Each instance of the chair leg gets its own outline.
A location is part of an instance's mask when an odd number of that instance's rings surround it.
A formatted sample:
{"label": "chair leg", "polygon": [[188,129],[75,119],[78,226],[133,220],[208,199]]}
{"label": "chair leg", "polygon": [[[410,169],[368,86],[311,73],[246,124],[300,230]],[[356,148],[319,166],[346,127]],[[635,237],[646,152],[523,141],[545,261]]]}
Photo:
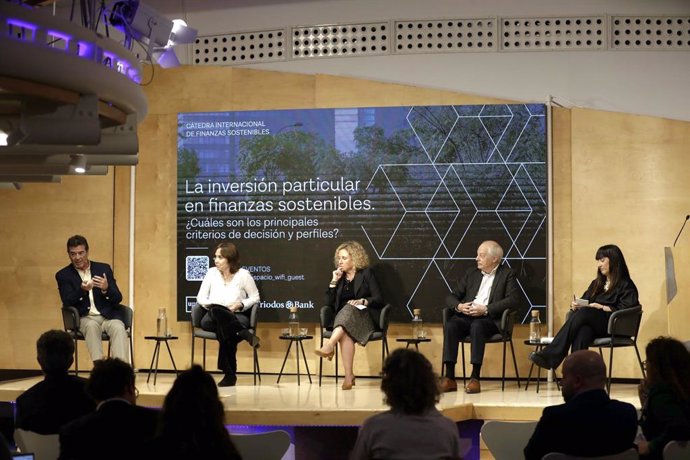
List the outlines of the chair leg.
{"label": "chair leg", "polygon": [[[609,373],[607,381],[607,393],[610,394],[611,381],[612,377],[612,367],[613,357],[614,347],[610,347],[609,364]],[[600,350],[601,352],[601,347]]]}
{"label": "chair leg", "polygon": [[254,374],[254,385],[256,385],[257,377],[257,373],[259,377],[259,381],[261,381],[259,366],[258,357],[258,353],[257,348],[253,348]]}
{"label": "chair leg", "polygon": [[[323,357],[320,357],[319,360],[319,386],[323,385],[322,384],[323,363]],[[323,348],[323,334],[321,334],[320,344],[320,348]]]}
{"label": "chair leg", "polygon": [[78,367],[79,363],[78,352],[78,340],[76,339],[74,339],[75,355],[75,376],[78,376]]}
{"label": "chair leg", "polygon": [[519,374],[516,359],[513,343],[511,337],[511,340],[509,341],[511,349],[514,366],[516,378],[517,380],[518,388],[521,388]]}
{"label": "chair leg", "polygon": [[133,339],[130,331],[129,335],[130,353],[130,359],[131,365],[133,369],[136,369],[134,361],[133,348]]}
{"label": "chair leg", "polygon": [[466,384],[466,374],[465,361],[464,342],[461,342],[461,353],[462,359],[463,379],[463,386],[467,385]]}
{"label": "chair leg", "polygon": [[194,355],[195,341],[195,337],[193,333],[192,332],[191,349],[191,362],[190,360],[192,367],[194,364]]}
{"label": "chair leg", "polygon": [[204,371],[206,368],[206,340],[207,339],[203,338],[203,362],[202,367]]}
{"label": "chair leg", "polygon": [[507,344],[504,340],[503,342],[503,346],[502,367],[502,391],[504,391],[505,383],[505,376],[506,356],[506,352]]}
{"label": "chair leg", "polygon": [[336,343],[334,352],[335,356],[335,381],[336,385],[337,385],[339,374],[338,375],[339,370],[338,361],[338,356],[339,352],[338,348],[338,344]]}
{"label": "chair leg", "polygon": [[382,377],[383,373],[383,368],[386,355],[386,341],[385,337],[383,337],[381,347],[381,367],[380,374]]}
{"label": "chair leg", "polygon": [[646,374],[642,360],[641,361],[641,356],[637,347],[637,346],[635,341],[634,346],[640,368],[643,376],[643,379],[646,379]]}

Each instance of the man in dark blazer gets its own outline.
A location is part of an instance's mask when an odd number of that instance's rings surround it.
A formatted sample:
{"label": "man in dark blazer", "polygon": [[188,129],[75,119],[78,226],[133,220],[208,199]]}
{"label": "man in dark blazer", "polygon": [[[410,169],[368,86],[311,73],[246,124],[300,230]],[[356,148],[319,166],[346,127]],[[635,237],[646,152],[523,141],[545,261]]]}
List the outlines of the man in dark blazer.
{"label": "man in dark blazer", "polygon": [[96,411],[70,422],[60,430],[60,460],[118,460],[135,457],[141,450],[142,446],[154,437],[157,425],[158,412],[151,409],[136,406],[136,397],[135,378],[132,366],[118,359],[111,358],[95,362],[86,388],[98,404]]}
{"label": "man in dark blazer", "polygon": [[581,350],[573,353],[566,358],[563,365],[563,376],[560,382],[565,404],[545,408],[532,436],[524,450],[525,460],[538,460],[550,452],[559,452],[580,457],[595,457],[615,454],[633,447],[637,431],[637,415],[635,407],[628,403],[610,399],[605,390],[606,378],[606,367],[602,358],[596,351]]}
{"label": "man in dark blazer", "polygon": [[16,400],[15,427],[41,434],[57,434],[63,425],[81,416],[94,411],[96,406],[94,400],[85,392],[86,379],[75,376],[69,375],[69,369],[73,363],[74,349],[74,343],[70,335],[63,331],[57,330],[51,330],[42,334],[37,341],[37,359],[45,376],[44,380],[31,387],[20,395]]}
{"label": "man in dark blazer", "polygon": [[89,246],[86,238],[80,235],[74,235],[67,240],[67,250],[71,263],[57,272],[55,276],[63,307],[74,307],[78,310],[80,318],[79,328],[84,336],[92,361],[103,359],[102,332],[106,332],[110,338],[111,355],[124,361],[129,361],[127,332],[123,321],[124,313],[121,305],[122,295],[117,285],[111,268],[108,264],[90,261],[88,257]]}
{"label": "man in dark blazer", "polygon": [[520,300],[519,292],[515,274],[509,267],[501,264],[503,250],[499,244],[494,241],[483,241],[478,249],[476,258],[477,268],[469,269],[460,281],[457,289],[448,295],[446,301],[447,306],[453,310],[453,314],[445,324],[444,331],[443,359],[445,374],[440,383],[443,392],[456,391],[457,387],[455,380],[455,365],[457,361],[459,341],[469,335],[471,339],[471,355],[472,373],[465,389],[466,393],[477,393],[481,391],[480,374],[487,338],[498,333],[502,314],[506,309],[518,307]]}

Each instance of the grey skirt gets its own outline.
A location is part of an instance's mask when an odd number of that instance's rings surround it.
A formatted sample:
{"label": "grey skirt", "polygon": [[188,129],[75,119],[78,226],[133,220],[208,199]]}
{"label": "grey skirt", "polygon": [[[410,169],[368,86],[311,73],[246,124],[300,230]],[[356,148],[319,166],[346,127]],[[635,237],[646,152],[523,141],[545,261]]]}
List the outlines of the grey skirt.
{"label": "grey skirt", "polygon": [[375,330],[374,324],[367,309],[360,310],[351,305],[347,304],[337,313],[334,322],[334,328],[339,326],[343,327],[348,334],[353,338],[353,340],[363,346],[365,346],[369,340],[370,336]]}

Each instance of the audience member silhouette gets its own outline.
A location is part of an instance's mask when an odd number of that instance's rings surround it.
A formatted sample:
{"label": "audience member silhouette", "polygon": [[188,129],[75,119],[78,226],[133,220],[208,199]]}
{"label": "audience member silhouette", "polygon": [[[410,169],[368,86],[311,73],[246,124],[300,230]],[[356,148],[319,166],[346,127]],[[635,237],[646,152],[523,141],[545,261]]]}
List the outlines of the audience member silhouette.
{"label": "audience member silhouette", "polygon": [[525,460],[540,460],[546,453],[559,452],[575,456],[588,457],[611,455],[633,448],[637,430],[637,413],[634,405],[611,399],[605,390],[606,378],[606,367],[601,356],[597,352],[586,350],[579,350],[568,356],[563,363],[563,376],[561,381],[562,395],[566,403],[545,408],[532,436],[524,450]]}
{"label": "audience member silhouette", "polygon": [[169,460],[192,460],[196,459],[213,460],[237,460],[242,459],[234,446],[224,425],[224,410],[214,379],[199,366],[195,364],[192,368],[180,374],[165,398],[161,414],[161,421],[157,435],[144,449],[142,459],[159,458]]}
{"label": "audience member silhouette", "polygon": [[116,358],[110,358],[105,360],[96,361],[87,384],[87,390],[98,404],[96,411],[81,417],[65,425],[60,431],[60,460],[118,460],[134,457],[133,453],[140,452],[143,443],[153,438],[156,429],[158,413],[150,409],[136,406],[137,391],[135,387],[135,378],[132,366]]}
{"label": "audience member silhouette", "polygon": [[0,460],[11,460],[12,456],[12,455],[10,451],[9,446],[1,432],[0,434]]}
{"label": "audience member silhouette", "polygon": [[44,379],[21,394],[16,401],[15,427],[41,434],[57,434],[63,425],[77,418],[94,411],[96,406],[92,398],[87,394],[85,387],[88,380],[68,374],[74,358],[74,341],[65,331],[51,330],[42,334],[37,341],[37,359],[44,374]]}
{"label": "audience member silhouette", "polygon": [[652,340],[646,347],[646,378],[641,385],[640,397],[642,408],[640,425],[645,439],[638,441],[638,449],[642,458],[647,459],[661,460],[664,447],[669,441],[676,440],[681,441],[690,439],[690,354],[683,343],[670,337],[659,337]]}
{"label": "audience member silhouette", "polygon": [[390,410],[373,416],[365,420],[360,430],[351,456],[352,460],[373,459],[459,459],[461,455],[458,429],[455,423],[441,414],[435,406],[440,396],[440,390],[436,376],[433,372],[431,363],[420,353],[406,349],[397,349],[385,360],[381,385],[386,404],[390,406]]}

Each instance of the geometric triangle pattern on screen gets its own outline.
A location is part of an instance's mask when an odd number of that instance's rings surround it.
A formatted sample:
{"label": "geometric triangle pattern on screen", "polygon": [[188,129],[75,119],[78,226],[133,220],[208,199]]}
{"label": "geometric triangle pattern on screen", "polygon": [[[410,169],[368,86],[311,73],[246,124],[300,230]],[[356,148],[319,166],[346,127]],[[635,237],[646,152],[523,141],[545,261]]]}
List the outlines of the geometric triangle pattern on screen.
{"label": "geometric triangle pattern on screen", "polygon": [[[411,107],[406,120],[424,154],[425,160],[414,164],[379,164],[368,183],[387,184],[382,193],[400,218],[388,235],[374,234],[374,229],[363,225],[363,230],[379,259],[417,267],[415,284],[406,306],[408,310],[442,301],[446,294],[439,296],[439,289],[451,290],[462,272],[473,265],[477,247],[484,239],[494,239],[503,246],[505,262],[516,271],[521,292],[524,296],[523,308],[519,315],[523,322],[528,321],[530,309],[540,309],[542,318],[546,318],[547,168],[546,119],[545,106],[540,104],[503,104],[491,105]],[[440,307],[429,320],[440,320]],[[396,180],[402,171],[406,180],[404,184]]]}

